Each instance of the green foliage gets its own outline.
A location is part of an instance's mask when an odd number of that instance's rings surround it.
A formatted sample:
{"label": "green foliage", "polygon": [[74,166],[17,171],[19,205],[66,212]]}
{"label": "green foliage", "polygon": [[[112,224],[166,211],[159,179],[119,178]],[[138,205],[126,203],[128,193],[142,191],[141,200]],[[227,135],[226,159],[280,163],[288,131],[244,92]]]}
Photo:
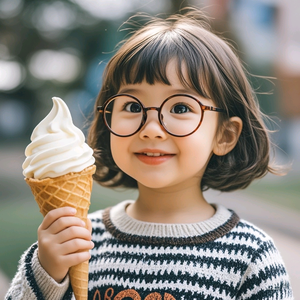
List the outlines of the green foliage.
{"label": "green foliage", "polygon": [[257,197],[272,203],[276,203],[284,206],[288,208],[296,210],[300,212],[300,200],[299,202],[300,194],[300,175],[296,176],[289,176],[285,178],[274,178],[274,180],[267,180],[267,178],[253,183],[247,188],[245,192],[250,195]]}

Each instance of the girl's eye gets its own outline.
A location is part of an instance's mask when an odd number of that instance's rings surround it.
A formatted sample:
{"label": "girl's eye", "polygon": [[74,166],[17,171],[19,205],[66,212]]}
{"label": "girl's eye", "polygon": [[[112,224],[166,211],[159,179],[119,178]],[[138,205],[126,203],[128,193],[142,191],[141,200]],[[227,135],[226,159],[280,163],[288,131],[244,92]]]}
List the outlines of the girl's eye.
{"label": "girl's eye", "polygon": [[136,113],[140,113],[142,110],[141,105],[139,103],[135,102],[129,102],[131,103],[126,103],[124,106],[124,110],[128,111],[129,112]]}
{"label": "girl's eye", "polygon": [[191,111],[188,105],[186,104],[177,104],[173,106],[171,110],[171,113],[180,114],[186,113]]}

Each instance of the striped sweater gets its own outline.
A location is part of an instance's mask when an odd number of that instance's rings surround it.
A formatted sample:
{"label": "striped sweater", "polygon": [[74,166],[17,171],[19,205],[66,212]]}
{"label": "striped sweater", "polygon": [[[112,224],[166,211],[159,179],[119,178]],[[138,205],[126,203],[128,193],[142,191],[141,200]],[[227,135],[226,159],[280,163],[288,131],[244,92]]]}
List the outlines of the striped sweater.
{"label": "striped sweater", "polygon": [[[127,215],[125,209],[131,201],[125,201],[109,209],[96,212],[90,215],[93,226],[92,238],[95,244],[89,264],[89,300],[141,300],[218,299],[222,300],[231,299],[293,299],[290,282],[280,255],[269,236],[251,224],[242,220],[233,212],[219,205],[215,205],[216,213],[212,218],[203,222],[190,224],[162,224],[150,223],[134,220]],[[9,300],[30,299],[74,299],[68,277],[60,284],[56,283],[43,269],[40,265],[37,256],[37,244],[33,244],[22,257],[19,268],[5,299]]]}

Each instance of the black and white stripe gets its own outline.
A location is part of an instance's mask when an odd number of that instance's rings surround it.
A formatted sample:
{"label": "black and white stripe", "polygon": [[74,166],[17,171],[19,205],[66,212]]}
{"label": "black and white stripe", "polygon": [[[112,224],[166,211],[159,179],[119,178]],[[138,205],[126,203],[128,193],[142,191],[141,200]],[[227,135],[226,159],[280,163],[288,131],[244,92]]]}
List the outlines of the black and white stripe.
{"label": "black and white stripe", "polygon": [[[89,216],[92,221],[92,238],[95,244],[89,264],[89,300],[127,300],[132,299],[139,300],[194,300],[204,299],[209,300],[250,299],[254,300],[293,299],[290,283],[282,259],[271,238],[255,226],[239,218],[235,213],[220,206],[215,205],[216,213],[212,218],[206,221],[194,224],[156,224],[143,222],[132,219],[126,214],[126,206],[131,202],[125,201],[110,209],[96,212]],[[37,258],[37,244],[33,244],[24,254],[21,259],[18,271],[6,296],[6,300],[56,299],[71,300],[75,299],[67,277],[62,284],[57,284],[42,268]]]}
{"label": "black and white stripe", "polygon": [[[169,293],[176,299],[293,299],[288,277],[280,255],[270,238],[263,232],[248,222],[240,220],[232,211],[226,222],[205,233],[206,238],[187,236],[181,239],[164,238],[139,235],[122,231],[122,224],[116,227],[109,211],[101,211],[91,215],[93,226],[93,239],[95,243],[90,262],[90,277],[89,288],[92,293],[99,289],[101,296],[111,286],[116,293],[128,289],[135,289],[143,300],[150,292],[156,292],[160,294]],[[126,206],[126,202],[120,205]]]}

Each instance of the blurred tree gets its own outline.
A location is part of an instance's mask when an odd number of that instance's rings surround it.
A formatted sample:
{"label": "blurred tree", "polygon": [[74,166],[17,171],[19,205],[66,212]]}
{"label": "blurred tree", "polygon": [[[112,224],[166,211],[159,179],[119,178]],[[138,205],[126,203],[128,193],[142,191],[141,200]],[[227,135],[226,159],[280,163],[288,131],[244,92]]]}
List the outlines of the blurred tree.
{"label": "blurred tree", "polygon": [[[100,61],[107,62],[113,53],[114,47],[128,32],[118,31],[119,26],[136,11],[145,11],[150,14],[178,12],[182,8],[188,5],[188,1],[176,0],[153,0],[146,3],[140,0],[130,0],[126,1],[116,0],[107,1],[60,0],[53,1],[41,0],[1,0],[0,5],[0,80],[0,108],[9,106],[13,100],[19,109],[10,108],[11,114],[3,116],[0,125],[0,138],[11,140],[24,137],[28,140],[30,132],[40,119],[48,112],[52,105],[50,100],[52,96],[56,95],[65,99],[74,111],[78,109],[78,103],[71,103],[71,97],[78,102],[83,95],[88,104],[93,102],[100,87],[103,66],[99,65]],[[24,116],[23,126],[19,126],[19,131],[7,130],[7,125],[15,126],[10,120],[18,118],[18,112],[22,108]],[[80,107],[89,112],[90,108]]]}

